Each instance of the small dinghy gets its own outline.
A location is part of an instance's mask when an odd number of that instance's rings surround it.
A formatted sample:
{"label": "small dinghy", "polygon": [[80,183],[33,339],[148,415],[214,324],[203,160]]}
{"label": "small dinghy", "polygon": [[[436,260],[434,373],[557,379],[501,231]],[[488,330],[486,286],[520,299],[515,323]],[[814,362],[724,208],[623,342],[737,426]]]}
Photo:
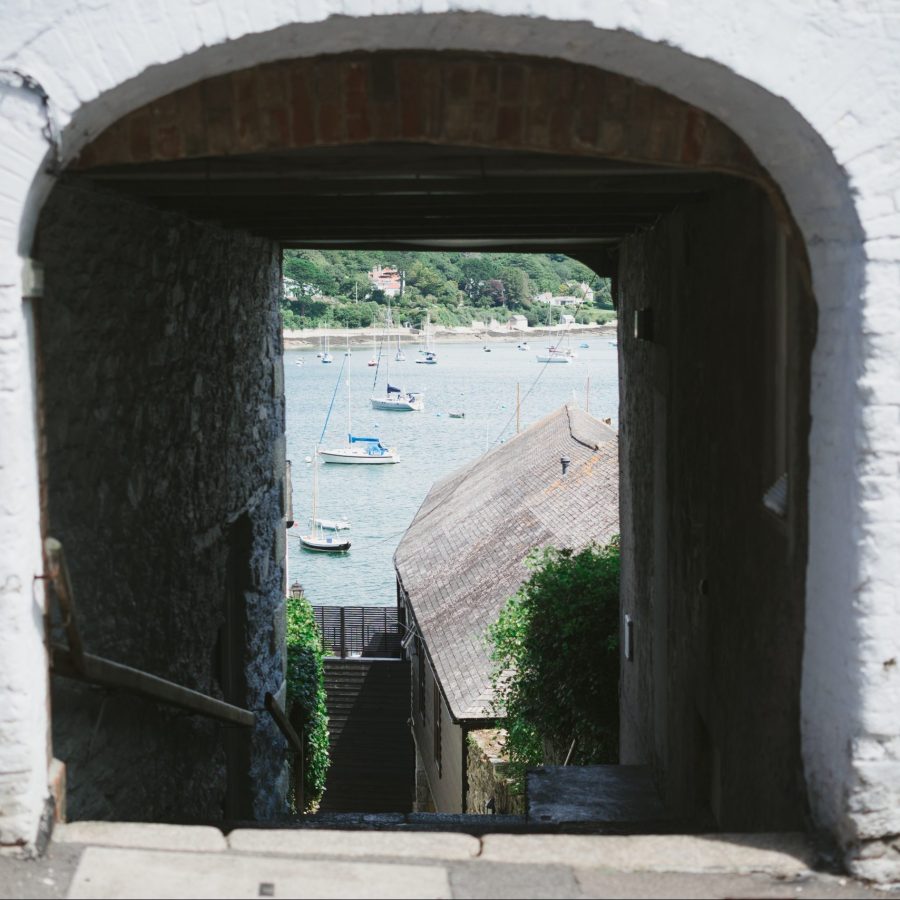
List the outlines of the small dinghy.
{"label": "small dinghy", "polygon": [[581,349],[589,349],[589,345],[587,342],[583,342],[579,345]]}
{"label": "small dinghy", "polygon": [[465,418],[465,412],[457,410],[458,411],[450,411],[448,414],[450,418],[461,419]]}
{"label": "small dinghy", "polygon": [[334,531],[347,530],[351,528],[351,522],[344,520],[336,520],[321,518],[316,518],[316,525],[325,530]]}

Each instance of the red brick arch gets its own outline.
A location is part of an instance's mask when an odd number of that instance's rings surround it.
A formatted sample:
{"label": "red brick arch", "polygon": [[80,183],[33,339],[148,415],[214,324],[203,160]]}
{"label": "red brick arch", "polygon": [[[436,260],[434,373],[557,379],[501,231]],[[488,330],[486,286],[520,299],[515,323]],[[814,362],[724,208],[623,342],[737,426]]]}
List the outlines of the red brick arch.
{"label": "red brick arch", "polygon": [[120,119],[85,148],[73,167],[81,168],[378,142],[418,142],[469,147],[532,151],[701,168],[765,180],[763,171],[750,150],[730,129],[708,114],[653,87],[593,67],[524,57],[414,52],[381,52],[290,60],[257,66],[201,81],[149,103]]}

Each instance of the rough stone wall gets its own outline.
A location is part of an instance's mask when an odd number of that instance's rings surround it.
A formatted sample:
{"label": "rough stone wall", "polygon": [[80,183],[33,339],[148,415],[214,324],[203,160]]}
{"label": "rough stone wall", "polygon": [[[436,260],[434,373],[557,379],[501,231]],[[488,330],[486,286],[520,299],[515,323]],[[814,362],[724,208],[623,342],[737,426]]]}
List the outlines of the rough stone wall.
{"label": "rough stone wall", "polygon": [[[622,612],[634,621],[634,658],[622,662],[622,763],[653,764],[667,802],[681,815],[710,813],[725,830],[774,830],[803,827],[806,808],[800,744],[800,690],[803,643],[808,415],[804,404],[814,327],[813,307],[796,266],[785,265],[788,355],[784,370],[786,460],[777,457],[777,414],[775,218],[763,193],[749,186],[724,191],[677,211],[652,230],[625,242],[620,263],[620,327],[623,575]],[[786,469],[790,487],[787,517],[779,518],[763,506],[763,494]],[[634,313],[639,307],[652,310],[652,339],[637,340],[634,333]]]}
{"label": "rough stone wall", "polygon": [[[466,814],[504,814],[525,815],[525,794],[513,792],[506,770],[508,763],[503,751],[503,731],[498,729],[481,729],[467,732]],[[493,799],[493,809],[488,808]]]}
{"label": "rough stone wall", "polygon": [[[39,233],[39,254],[46,271],[40,316],[48,532],[64,544],[77,597],[79,627],[87,650],[258,712],[254,735],[121,693],[102,691],[53,676],[53,753],[68,764],[69,817],[157,820],[218,820],[225,814],[265,818],[283,810],[284,741],[263,709],[264,693],[283,690],[283,557],[282,489],[284,413],[277,297],[280,284],[280,253],[266,241],[185,220],[79,184],[61,184],[45,206]],[[226,771],[228,759],[239,776],[227,800]]]}

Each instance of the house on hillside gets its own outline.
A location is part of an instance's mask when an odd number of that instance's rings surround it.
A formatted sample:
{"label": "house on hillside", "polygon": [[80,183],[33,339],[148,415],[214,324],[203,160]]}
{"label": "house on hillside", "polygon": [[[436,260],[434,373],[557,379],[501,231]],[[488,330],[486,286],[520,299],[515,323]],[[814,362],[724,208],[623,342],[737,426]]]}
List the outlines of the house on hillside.
{"label": "house on hillside", "polygon": [[375,289],[382,291],[386,297],[396,297],[402,293],[403,281],[403,275],[395,267],[387,266],[375,265],[367,274],[368,279]]}
{"label": "house on hillside", "polygon": [[529,329],[527,316],[519,314],[510,315],[508,326],[509,330],[515,330],[524,331]]}
{"label": "house on hillside", "polygon": [[401,619],[407,626],[406,648],[412,664],[411,720],[417,755],[417,772],[424,775],[433,808],[442,813],[467,812],[467,739],[469,732],[491,727],[495,717],[491,707],[491,664],[485,635],[506,602],[529,576],[525,561],[532,549],[549,546],[579,550],[593,542],[604,543],[618,532],[618,443],[616,433],[607,425],[573,406],[563,406],[475,461],[434,484],[399,545],[394,557]]}
{"label": "house on hillside", "polygon": [[586,299],[580,296],[560,295],[555,295],[548,291],[537,295],[533,298],[536,302],[555,307],[576,307],[582,305]]}

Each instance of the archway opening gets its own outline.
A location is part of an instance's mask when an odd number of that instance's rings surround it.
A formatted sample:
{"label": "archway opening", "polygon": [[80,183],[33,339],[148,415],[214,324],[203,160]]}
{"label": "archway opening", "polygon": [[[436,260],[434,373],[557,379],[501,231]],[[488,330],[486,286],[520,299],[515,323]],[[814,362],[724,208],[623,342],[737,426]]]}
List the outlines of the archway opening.
{"label": "archway opening", "polygon": [[[799,731],[800,662],[803,634],[809,365],[815,322],[803,251],[774,189],[746,147],[717,120],[652,88],[587,67],[517,58],[431,54],[374,54],[272,64],[195,84],[130,114],[99,137],[61,181],[45,211],[38,248],[48,273],[42,313],[49,530],[79,551],[76,572],[91,598],[81,605],[110,654],[145,656],[147,666],[216,692],[211,645],[218,634],[223,574],[234,571],[233,524],[249,521],[245,565],[245,704],[259,710],[261,693],[282,689],[283,385],[277,319],[279,246],[453,248],[567,252],[611,279],[620,317],[623,612],[629,616],[629,654],[622,659],[622,761],[650,765],[667,805],[686,817],[705,812],[723,829],[793,828],[805,814]],[[222,768],[215,730],[198,769],[195,739],[164,720],[148,727],[161,741],[148,755],[168,762],[153,780],[160,803],[133,810],[136,818],[215,818]],[[275,731],[268,726],[254,734],[245,774],[257,785],[255,815],[265,818],[285,785]],[[81,701],[68,698],[55,709],[82,721],[69,732],[84,758],[96,758],[104,710],[84,715]],[[107,792],[110,814],[128,816],[122,804],[138,762]],[[124,743],[108,743],[115,757],[139,732],[123,721]]]}

